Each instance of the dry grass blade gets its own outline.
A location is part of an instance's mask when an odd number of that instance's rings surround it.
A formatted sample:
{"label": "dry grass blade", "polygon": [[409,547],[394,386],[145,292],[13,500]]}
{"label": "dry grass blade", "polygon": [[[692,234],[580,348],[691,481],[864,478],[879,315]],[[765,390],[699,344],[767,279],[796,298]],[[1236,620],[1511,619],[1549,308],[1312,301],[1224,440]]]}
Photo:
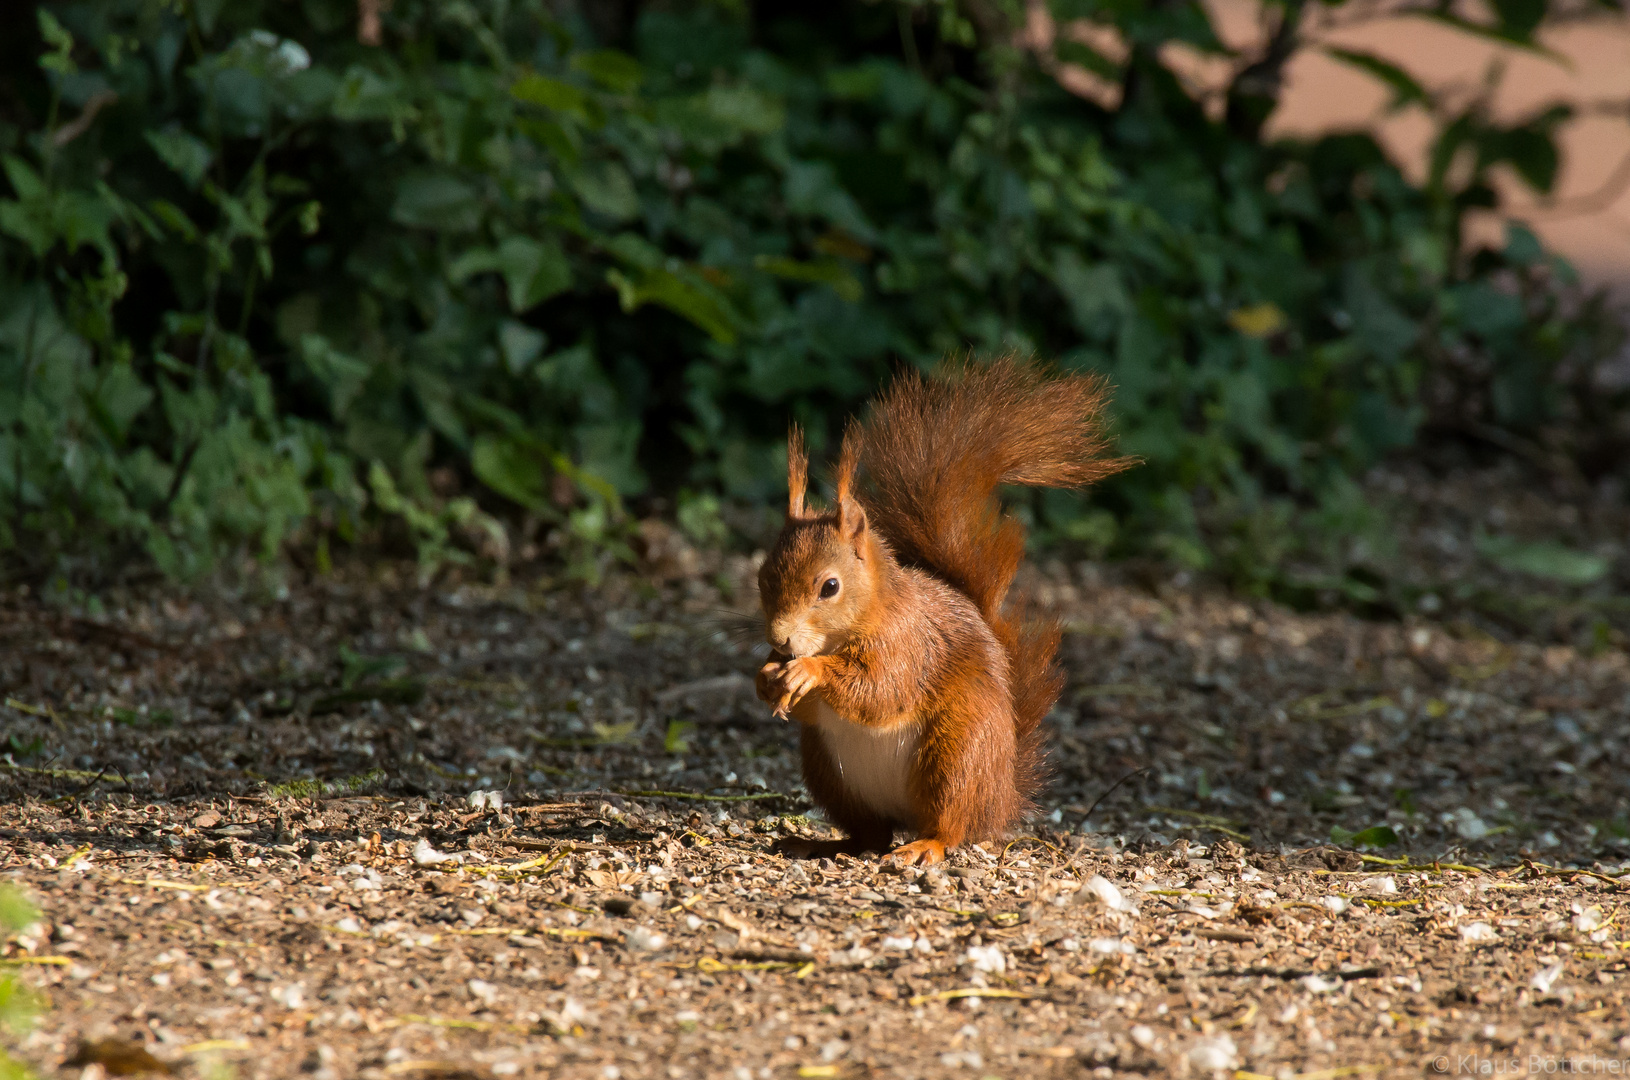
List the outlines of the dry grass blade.
{"label": "dry grass blade", "polygon": [[1011,989],[987,987],[965,987],[912,996],[908,1001],[910,1005],[915,1006],[934,1001],[945,1001],[969,998],[981,998],[1027,1000],[1037,999],[1038,995]]}

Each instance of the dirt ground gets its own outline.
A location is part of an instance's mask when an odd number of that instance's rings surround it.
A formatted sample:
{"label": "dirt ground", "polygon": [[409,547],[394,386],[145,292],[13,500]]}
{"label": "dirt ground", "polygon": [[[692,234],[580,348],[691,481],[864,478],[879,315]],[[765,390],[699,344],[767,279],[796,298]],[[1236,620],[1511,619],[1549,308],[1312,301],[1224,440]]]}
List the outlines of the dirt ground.
{"label": "dirt ground", "polygon": [[[1544,494],[1511,494],[1496,474],[1443,493],[1419,476],[1389,482],[1433,505],[1405,534],[1403,558],[1442,599],[1368,622],[1344,611],[1298,613],[1149,568],[1045,563],[1028,575],[1041,600],[1065,620],[1068,688],[1055,716],[1055,777],[1041,814],[1013,842],[961,849],[942,867],[886,873],[874,861],[790,862],[770,852],[777,836],[825,834],[799,789],[792,731],[752,698],[753,642],[731,611],[750,610],[752,559],[659,546],[655,563],[588,590],[518,572],[508,584],[413,583],[411,566],[354,567],[309,581],[188,596],[154,587],[52,597],[15,589],[0,600],[0,868],[41,906],[44,920],[5,943],[3,963],[41,990],[50,1005],[14,1052],[44,1075],[119,1075],[137,1043],[167,1070],[206,1077],[889,1077],[1466,1075],[1630,1072],[1630,725],[1630,662],[1615,624],[1562,617],[1603,603],[1556,596],[1503,609],[1552,612],[1525,634],[1476,599],[1506,587],[1489,567],[1451,566],[1498,503],[1505,523],[1556,513]],[[1622,518],[1584,506],[1571,520],[1610,547]],[[1481,591],[1453,588],[1453,574],[1480,575]]]}

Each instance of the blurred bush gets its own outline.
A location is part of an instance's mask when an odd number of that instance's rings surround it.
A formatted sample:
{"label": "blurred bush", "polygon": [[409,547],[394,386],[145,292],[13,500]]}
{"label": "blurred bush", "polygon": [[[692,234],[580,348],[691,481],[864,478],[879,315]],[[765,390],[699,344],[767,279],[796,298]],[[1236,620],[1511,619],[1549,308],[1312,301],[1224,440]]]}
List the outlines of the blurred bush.
{"label": "blurred bush", "polygon": [[[929,366],[947,354],[1020,349],[1113,377],[1120,446],[1146,461],[1085,503],[1056,493],[1025,505],[1043,540],[1101,552],[1153,551],[1263,589],[1297,565],[1341,570],[1365,558],[1355,540],[1374,519],[1353,478],[1430,426],[1514,440],[1563,418],[1605,424],[1615,405],[1590,392],[1592,367],[1617,344],[1600,299],[1578,297],[1567,268],[1516,227],[1502,250],[1462,251],[1465,214],[1495,202],[1490,172],[1505,167],[1542,192],[1555,176],[1557,110],[1501,126],[1480,102],[1450,111],[1381,59],[1344,53],[1439,125],[1430,178],[1412,185],[1364,133],[1271,145],[1260,135],[1304,12],[1284,4],[1266,56],[1239,68],[1222,100],[1200,101],[1168,67],[1171,49],[1223,56],[1201,6],[1179,0],[1053,0],[1048,24],[1105,28],[1121,48],[1089,48],[1091,35],[1035,32],[1042,8],[1008,0],[749,5],[724,1],[575,6],[524,0],[98,0],[10,7],[1,17],[0,146],[9,193],[0,203],[0,549],[35,570],[138,549],[181,578],[244,546],[271,560],[292,543],[316,561],[384,521],[427,561],[512,558],[516,538],[551,537],[582,574],[627,537],[623,498],[661,493],[767,501],[782,483],[781,434],[792,417],[830,448],[842,419],[897,365]],[[1468,30],[1530,43],[1546,9],[1505,3]],[[1113,86],[1115,101],[1096,105],[1063,89],[1073,71]]]}

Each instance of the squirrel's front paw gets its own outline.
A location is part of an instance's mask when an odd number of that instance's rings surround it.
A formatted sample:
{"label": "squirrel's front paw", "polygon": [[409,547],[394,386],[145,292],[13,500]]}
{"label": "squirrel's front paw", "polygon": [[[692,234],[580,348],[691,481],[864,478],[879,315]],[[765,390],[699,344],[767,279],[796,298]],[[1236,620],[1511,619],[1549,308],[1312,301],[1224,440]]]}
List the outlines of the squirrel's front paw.
{"label": "squirrel's front paw", "polygon": [[819,657],[801,657],[789,661],[783,665],[783,682],[788,698],[786,707],[790,708],[807,694],[821,685],[824,672],[824,660]]}
{"label": "squirrel's front paw", "polygon": [[777,661],[771,661],[762,666],[755,676],[755,695],[763,702],[774,705],[778,703],[785,694],[781,681],[784,664]]}
{"label": "squirrel's front paw", "polygon": [[786,718],[791,710],[811,691],[822,684],[823,663],[820,657],[803,657],[783,662],[769,662],[761,668],[755,680],[755,691],[760,699],[774,706],[776,715]]}

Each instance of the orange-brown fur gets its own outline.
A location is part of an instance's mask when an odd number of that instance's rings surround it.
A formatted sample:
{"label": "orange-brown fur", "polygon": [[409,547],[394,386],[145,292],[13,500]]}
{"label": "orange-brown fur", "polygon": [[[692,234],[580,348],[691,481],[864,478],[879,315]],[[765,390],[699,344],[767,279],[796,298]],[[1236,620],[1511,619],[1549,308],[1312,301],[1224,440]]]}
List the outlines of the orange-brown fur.
{"label": "orange-brown fur", "polygon": [[[800,432],[789,435],[789,514],[782,534],[759,574],[767,635],[775,652],[757,677],[758,696],[800,721],[805,782],[815,800],[848,835],[847,840],[800,847],[812,855],[888,848],[896,826],[914,829],[919,838],[890,853],[903,862],[937,862],[949,847],[1001,834],[1028,810],[1040,782],[1044,755],[1040,725],[1063,683],[1053,661],[1059,639],[1057,624],[1024,618],[1022,597],[1011,614],[1002,609],[1025,547],[1023,526],[1002,512],[996,494],[1000,484],[1079,487],[1131,464],[1108,455],[1100,424],[1107,391],[1097,378],[1048,371],[1008,357],[984,367],[951,364],[930,379],[907,374],[876,401],[869,420],[847,432],[837,467],[837,506],[820,515],[805,509],[806,461]],[[880,813],[847,785],[818,725],[822,704],[851,724],[916,737],[907,786],[910,822]]]}

